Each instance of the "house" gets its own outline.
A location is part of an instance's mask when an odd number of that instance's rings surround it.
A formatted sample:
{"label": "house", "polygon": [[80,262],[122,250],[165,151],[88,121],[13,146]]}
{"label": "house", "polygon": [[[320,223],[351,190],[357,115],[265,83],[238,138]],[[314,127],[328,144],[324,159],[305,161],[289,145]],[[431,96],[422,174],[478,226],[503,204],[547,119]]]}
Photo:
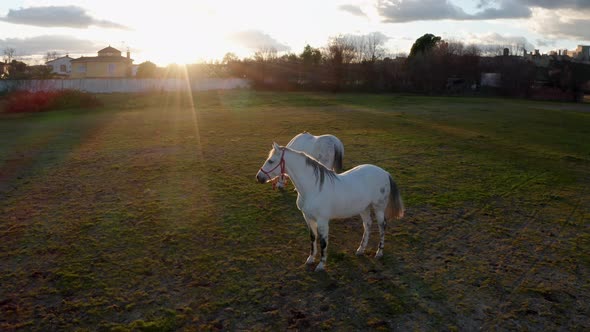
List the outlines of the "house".
{"label": "house", "polygon": [[130,77],[132,68],[133,59],[130,58],[130,52],[128,51],[125,57],[121,56],[121,52],[113,47],[109,46],[97,52],[99,56],[93,57],[79,57],[81,58],[71,60],[72,67],[70,75],[71,78],[117,78]]}
{"label": "house", "polygon": [[50,67],[52,73],[66,76],[70,74],[71,70],[71,60],[73,60],[74,59],[68,56],[70,55],[65,55],[67,56],[62,57],[49,61],[46,62],[46,65]]}

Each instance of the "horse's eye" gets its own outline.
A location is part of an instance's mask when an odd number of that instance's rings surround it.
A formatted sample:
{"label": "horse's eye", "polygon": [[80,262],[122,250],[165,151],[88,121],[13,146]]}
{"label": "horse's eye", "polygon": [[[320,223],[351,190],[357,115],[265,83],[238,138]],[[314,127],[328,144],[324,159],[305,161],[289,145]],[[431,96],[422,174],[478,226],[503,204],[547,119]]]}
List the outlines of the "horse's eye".
{"label": "horse's eye", "polygon": [[275,162],[271,160],[268,161],[269,164],[273,164]]}

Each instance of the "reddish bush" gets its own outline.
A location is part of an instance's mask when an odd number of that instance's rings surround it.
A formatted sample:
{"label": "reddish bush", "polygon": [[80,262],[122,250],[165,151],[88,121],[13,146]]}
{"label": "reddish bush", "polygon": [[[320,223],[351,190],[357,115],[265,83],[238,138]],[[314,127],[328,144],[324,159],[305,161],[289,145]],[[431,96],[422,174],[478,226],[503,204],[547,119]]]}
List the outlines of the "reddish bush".
{"label": "reddish bush", "polygon": [[100,106],[101,102],[93,95],[83,92],[72,90],[63,90],[59,91],[41,91],[37,92],[19,91],[11,93],[7,96],[7,100],[5,106],[5,111],[8,113],[35,112],[42,112],[52,110],[74,108],[86,108]]}

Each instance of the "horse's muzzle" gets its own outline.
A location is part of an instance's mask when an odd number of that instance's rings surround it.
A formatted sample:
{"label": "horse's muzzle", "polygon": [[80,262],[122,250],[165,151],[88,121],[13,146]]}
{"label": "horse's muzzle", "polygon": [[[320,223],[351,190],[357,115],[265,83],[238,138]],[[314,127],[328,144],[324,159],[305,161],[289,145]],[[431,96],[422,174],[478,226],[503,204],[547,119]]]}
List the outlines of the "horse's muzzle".
{"label": "horse's muzzle", "polygon": [[256,176],[257,181],[262,184],[266,183],[267,181],[267,179],[265,175],[260,173],[259,172]]}

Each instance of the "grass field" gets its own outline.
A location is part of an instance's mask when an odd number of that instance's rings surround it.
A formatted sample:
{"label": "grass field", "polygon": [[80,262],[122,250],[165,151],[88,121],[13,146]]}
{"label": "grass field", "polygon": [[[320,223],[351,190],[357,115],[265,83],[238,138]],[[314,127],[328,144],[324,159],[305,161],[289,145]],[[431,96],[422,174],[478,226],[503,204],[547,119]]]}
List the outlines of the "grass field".
{"label": "grass field", "polygon": [[[103,330],[107,331],[224,330],[425,330],[429,331],[518,330],[590,330],[590,106],[500,99],[424,97],[391,95],[347,95],[235,91],[194,94],[101,95],[104,106],[97,110],[70,110],[34,114],[0,115],[0,330]],[[269,185],[258,184],[254,177],[274,141],[284,144],[304,129],[315,134],[333,133],[345,143],[345,169],[361,163],[373,163],[391,172],[400,187],[407,210],[405,218],[388,226],[383,260],[373,259],[378,240],[376,223],[366,257],[354,256],[362,234],[360,218],[331,221],[327,273],[314,273],[304,265],[309,249],[307,226],[295,205],[296,193],[273,191]]]}

